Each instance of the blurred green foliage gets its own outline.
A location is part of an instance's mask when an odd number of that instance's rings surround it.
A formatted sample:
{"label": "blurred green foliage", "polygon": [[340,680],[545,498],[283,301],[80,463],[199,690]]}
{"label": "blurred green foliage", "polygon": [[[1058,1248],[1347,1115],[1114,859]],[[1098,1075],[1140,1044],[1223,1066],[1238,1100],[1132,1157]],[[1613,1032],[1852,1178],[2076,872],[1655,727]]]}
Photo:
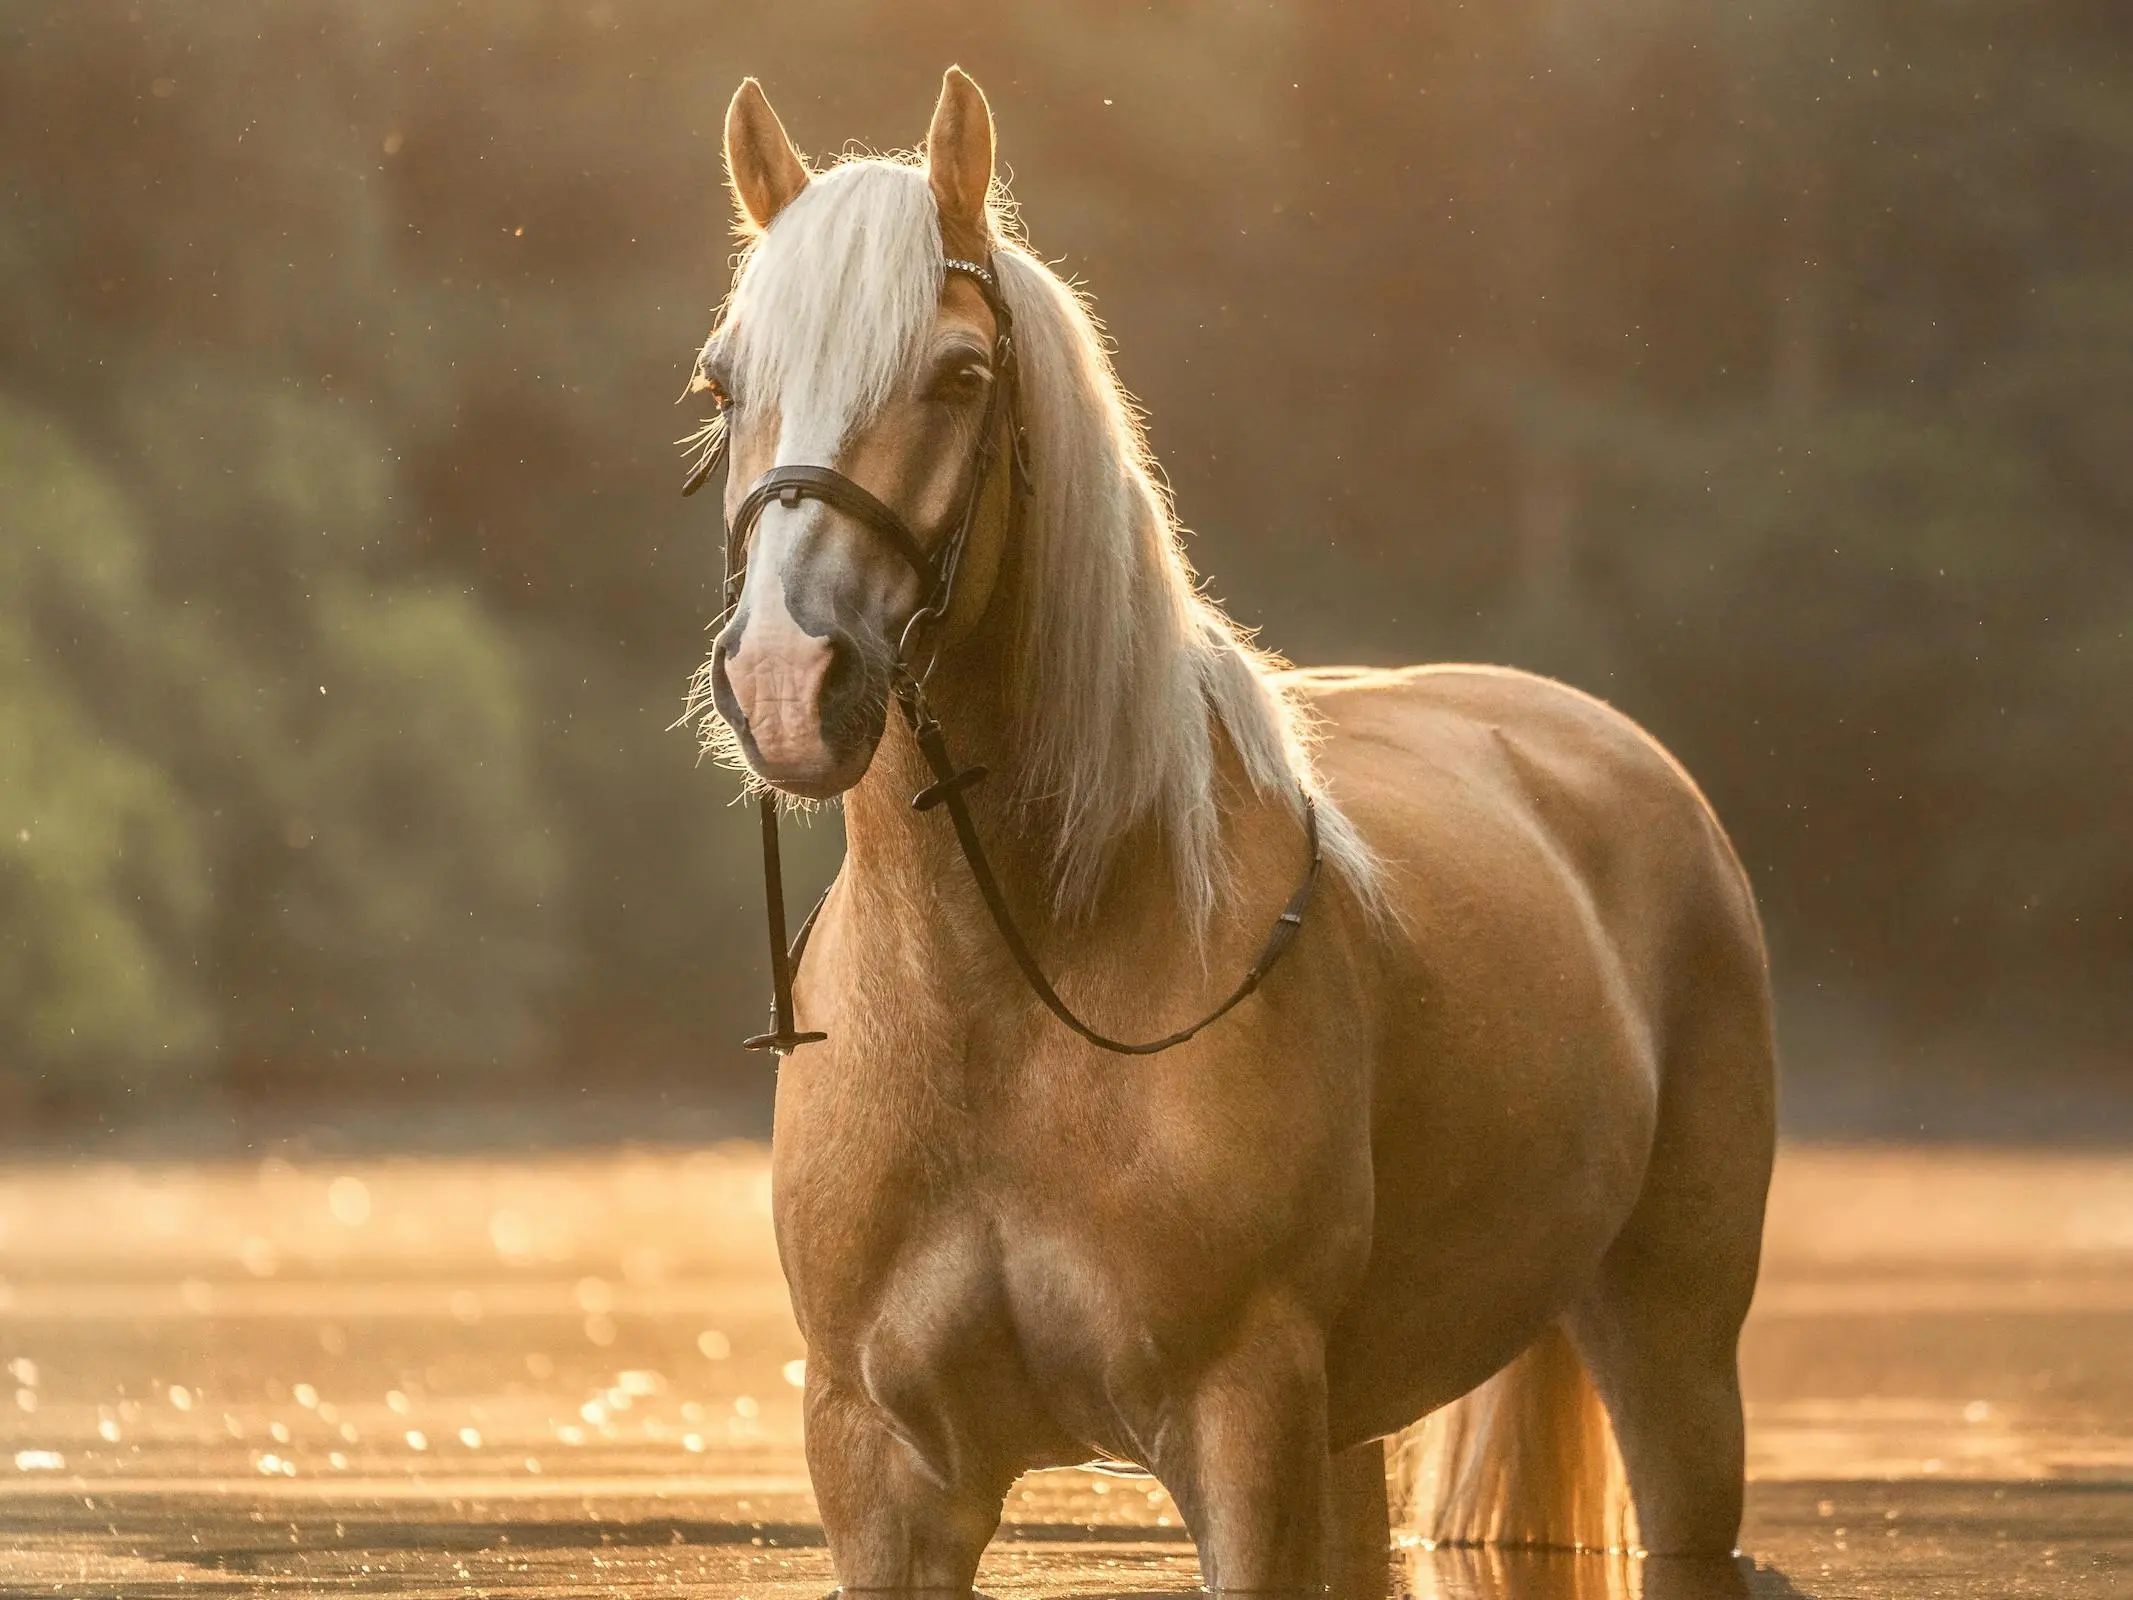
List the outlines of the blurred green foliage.
{"label": "blurred green foliage", "polygon": [[713,530],[675,499],[676,392],[729,262],[717,132],[734,81],[758,72],[805,149],[913,143],[945,62],[961,59],[989,90],[1035,242],[1092,283],[1218,590],[1299,659],[1504,658],[1566,675],[1644,718],[1695,770],[1744,847],[1790,988],[1826,983],[1938,1022],[2126,1020],[2133,927],[2133,13],[2099,0],[1612,5],[1110,4],[715,6],[334,0],[308,5],[18,5],[0,19],[0,1060],[12,1071],[112,1080],[178,1063],[282,1071],[338,1061],[443,1069],[720,1058],[760,1000],[750,833],[669,723],[717,602]]}
{"label": "blurred green foliage", "polygon": [[153,600],[143,583],[143,541],[128,508],[52,426],[12,405],[0,405],[0,483],[13,536],[0,543],[0,820],[0,901],[10,935],[0,950],[0,1048],[11,1057],[87,1069],[193,1056],[210,1035],[212,1011],[182,956],[198,932],[211,895],[198,816],[172,775],[146,753],[100,736],[100,706],[63,661],[88,633],[128,643],[151,671],[164,664]]}
{"label": "blurred green foliage", "polygon": [[196,585],[155,579],[148,520],[54,423],[0,402],[0,491],[9,506],[1,610],[0,771],[0,891],[8,912],[0,962],[0,1046],[12,1061],[104,1079],[194,1063],[211,1048],[233,1061],[280,1063],[377,1052],[402,1065],[517,1063],[546,1019],[534,998],[562,961],[555,905],[563,886],[562,855],[528,735],[528,694],[510,645],[476,600],[426,579],[365,570],[362,529],[380,508],[357,441],[279,396],[224,397],[260,432],[215,453],[217,482],[191,505],[203,541],[250,524],[286,540],[259,549],[257,610],[243,606],[235,551],[198,569]]}

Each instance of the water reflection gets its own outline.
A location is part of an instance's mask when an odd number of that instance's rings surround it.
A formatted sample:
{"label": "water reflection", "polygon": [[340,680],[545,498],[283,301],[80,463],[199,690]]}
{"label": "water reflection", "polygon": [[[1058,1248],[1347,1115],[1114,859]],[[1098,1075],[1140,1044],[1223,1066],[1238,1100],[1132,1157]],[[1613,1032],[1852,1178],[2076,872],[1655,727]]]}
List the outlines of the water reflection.
{"label": "water reflection", "polygon": [[1633,1556],[1619,1552],[1419,1546],[1395,1552],[1389,1592],[1424,1600],[1774,1600],[1801,1595],[1780,1573],[1756,1570],[1746,1561]]}
{"label": "water reflection", "polygon": [[[1330,1589],[1334,1600],[1812,1600],[1779,1571],[1745,1560],[1701,1560],[1562,1550],[1412,1546],[1395,1550],[1373,1568],[1354,1568],[1340,1575]],[[980,1586],[983,1593],[1004,1600],[1174,1600],[1181,1594],[1207,1593],[1194,1587],[1106,1584],[1092,1571],[1076,1569],[1075,1555],[1058,1551],[1037,1584],[1025,1590],[1023,1583],[1034,1574],[994,1571]]]}

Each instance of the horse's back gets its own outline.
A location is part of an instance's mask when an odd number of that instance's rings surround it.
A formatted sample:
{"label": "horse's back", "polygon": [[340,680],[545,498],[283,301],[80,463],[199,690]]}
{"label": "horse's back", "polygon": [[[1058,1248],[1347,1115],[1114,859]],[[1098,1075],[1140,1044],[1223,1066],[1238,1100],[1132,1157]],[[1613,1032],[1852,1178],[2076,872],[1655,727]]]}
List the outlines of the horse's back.
{"label": "horse's back", "polygon": [[[1759,1230],[1772,1105],[1767,978],[1754,904],[1732,849],[1693,781],[1652,738],[1611,707],[1559,683],[1502,668],[1300,671],[1289,682],[1322,722],[1321,766],[1332,794],[1382,862],[1381,887],[1392,922],[1381,942],[1373,1089],[1378,1202],[1371,1273],[1345,1326],[1335,1383],[1364,1413],[1404,1386],[1429,1405],[1485,1376],[1588,1281],[1658,1188],[1691,1188],[1722,1208],[1735,1195],[1745,1235]],[[1426,1371],[1403,1372],[1419,1343],[1435,1344]],[[1375,1413],[1357,1421],[1365,1431],[1402,1418]]]}
{"label": "horse's back", "polygon": [[[1598,699],[1552,680],[1507,668],[1451,665],[1382,670],[1324,669],[1293,672],[1288,680],[1324,725],[1321,761],[1333,794],[1388,868],[1383,883],[1392,910],[1407,924],[1433,917],[1429,896],[1440,883],[1447,855],[1466,858],[1495,846],[1514,859],[1492,865],[1529,868],[1575,887],[1625,966],[1624,976],[1653,1005],[1673,973],[1655,970],[1700,935],[1762,964],[1761,931],[1745,876],[1713,811],[1682,766],[1638,724]],[[1471,820],[1476,810],[1491,812],[1497,824],[1478,840]]]}

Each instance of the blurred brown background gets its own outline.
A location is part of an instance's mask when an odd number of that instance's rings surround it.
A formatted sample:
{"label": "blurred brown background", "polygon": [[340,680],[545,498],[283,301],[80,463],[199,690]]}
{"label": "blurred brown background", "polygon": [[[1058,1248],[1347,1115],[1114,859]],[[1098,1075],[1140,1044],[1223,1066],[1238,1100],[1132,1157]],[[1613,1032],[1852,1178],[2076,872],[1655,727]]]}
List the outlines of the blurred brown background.
{"label": "blurred brown background", "polygon": [[[316,4],[13,4],[0,17],[0,1120],[16,1147],[515,1142],[760,1130],[770,1071],[731,1043],[759,1022],[763,988],[753,820],[671,724],[717,601],[714,512],[680,500],[675,396],[728,277],[718,127],[737,78],[758,73],[804,150],[913,144],[951,59],[987,87],[1034,244],[1094,289],[1216,592],[1299,661],[1487,658],[1560,674],[1636,714],[1684,759],[1734,832],[1766,909],[1783,997],[1788,1124],[1801,1133],[2124,1138],[2133,1124],[2133,13],[2114,0],[1380,4],[619,4],[324,0]],[[801,847],[817,879],[835,858],[833,822]]]}

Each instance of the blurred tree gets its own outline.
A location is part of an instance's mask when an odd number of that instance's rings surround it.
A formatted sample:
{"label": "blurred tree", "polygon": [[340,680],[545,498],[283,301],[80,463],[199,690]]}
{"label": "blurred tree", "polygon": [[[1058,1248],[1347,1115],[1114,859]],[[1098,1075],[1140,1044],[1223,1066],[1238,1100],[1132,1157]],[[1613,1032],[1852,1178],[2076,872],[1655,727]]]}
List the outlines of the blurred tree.
{"label": "blurred tree", "polygon": [[1295,286],[1337,315],[1256,318],[1272,336],[1238,343],[1232,383],[1256,370],[1306,373],[1318,405],[1285,413],[1314,460],[1344,463],[1337,501],[1297,520],[1293,456],[1230,451],[1217,483],[1186,459],[1180,497],[1233,507],[1267,554],[1246,567],[1246,603],[1303,539],[1353,549],[1339,581],[1376,599],[1340,607],[1336,633],[1375,635],[1380,656],[1466,653],[1553,670],[1625,704],[1677,748],[1713,795],[1752,864],[1791,981],[1830,979],[1919,1014],[2122,1025],[2133,993],[2133,846],[2111,818],[2133,767],[2133,508],[2120,470],[2133,371],[2124,313],[2133,264],[2133,21],[2118,7],[1985,1],[1927,15],[1888,4],[1735,8],[1673,0],[1586,11],[1535,2],[1475,12],[1388,4],[1343,8],[1305,38],[1291,191],[1318,202],[1275,228],[1256,299],[1296,307]]}
{"label": "blurred tree", "polygon": [[[543,988],[556,975],[561,853],[531,769],[526,692],[502,638],[463,594],[364,574],[362,542],[325,539],[335,521],[375,533],[377,506],[348,505],[364,476],[359,445],[279,400],[224,396],[216,418],[242,417],[259,429],[239,447],[219,440],[216,493],[190,502],[201,527],[233,531],[223,562],[197,564],[229,587],[198,592],[152,579],[139,516],[57,427],[14,404],[0,404],[0,569],[4,569],[0,880],[9,939],[0,968],[0,1049],[13,1070],[108,1077],[191,1063],[212,1043],[227,1060],[292,1064],[353,1055],[396,1068],[519,1063],[533,1045]],[[272,599],[243,608],[244,541],[255,541],[253,579]]]}
{"label": "blurred tree", "polygon": [[14,405],[0,407],[0,650],[0,946],[0,1058],[14,1065],[101,1074],[120,1069],[190,1063],[211,1038],[215,1014],[187,952],[209,905],[209,874],[200,813],[154,762],[103,737],[103,706],[61,668],[58,645],[77,646],[84,632],[115,636],[157,628],[156,609],[143,581],[143,542],[121,499],[50,424]]}

